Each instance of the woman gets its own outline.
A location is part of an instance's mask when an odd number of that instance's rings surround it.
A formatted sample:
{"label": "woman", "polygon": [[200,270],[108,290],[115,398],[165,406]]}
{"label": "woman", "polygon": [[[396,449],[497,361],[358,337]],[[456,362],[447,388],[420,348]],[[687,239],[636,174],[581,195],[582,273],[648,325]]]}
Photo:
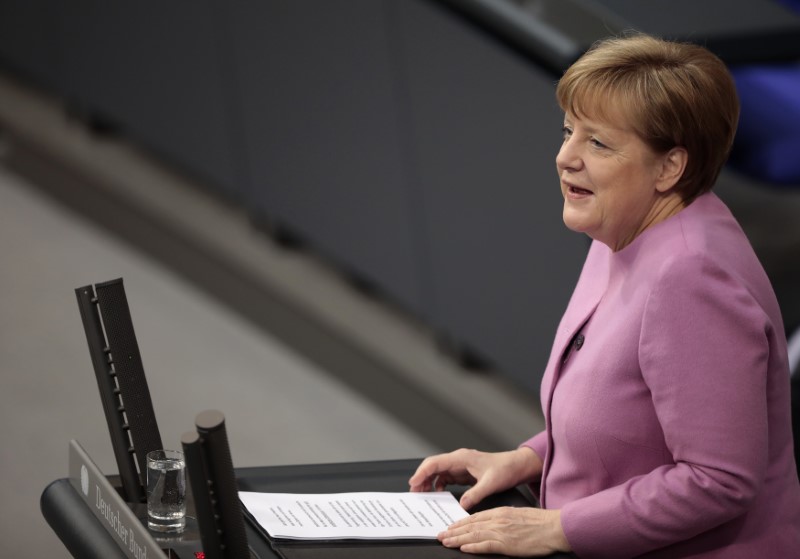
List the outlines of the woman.
{"label": "woman", "polygon": [[444,545],[470,552],[531,556],[571,550],[581,557],[747,558],[800,556],[800,491],[793,454],[786,345],[779,308],[767,278],[745,236],[725,205],[710,191],[731,148],[739,110],[734,84],[723,63],[704,48],[637,35],[599,42],[568,70],[558,84],[557,99],[565,113],[563,143],[556,159],[564,199],[563,220],[569,228],[594,239],[571,300],[559,326],[540,390],[547,429],[510,452],[489,454],[465,449],[425,459],[409,482],[412,492],[443,488],[448,483],[475,484],[462,497],[462,505],[469,509],[489,494],[525,483],[538,484],[542,509],[497,509],[476,513],[439,535]]}

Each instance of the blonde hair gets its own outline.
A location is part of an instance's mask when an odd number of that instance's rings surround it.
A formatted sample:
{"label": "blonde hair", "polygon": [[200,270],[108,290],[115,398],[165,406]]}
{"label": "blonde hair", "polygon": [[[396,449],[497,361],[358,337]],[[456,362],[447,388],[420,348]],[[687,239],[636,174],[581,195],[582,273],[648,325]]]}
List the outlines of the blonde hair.
{"label": "blonde hair", "polygon": [[563,111],[620,124],[613,120],[621,116],[637,135],[656,152],[665,153],[676,146],[686,148],[688,155],[687,166],[676,188],[687,202],[712,188],[731,150],[739,115],[739,103],[733,79],[722,61],[706,49],[696,45],[666,41],[642,34],[635,34],[624,37],[605,39],[595,44],[567,70],[558,84],[556,96]]}

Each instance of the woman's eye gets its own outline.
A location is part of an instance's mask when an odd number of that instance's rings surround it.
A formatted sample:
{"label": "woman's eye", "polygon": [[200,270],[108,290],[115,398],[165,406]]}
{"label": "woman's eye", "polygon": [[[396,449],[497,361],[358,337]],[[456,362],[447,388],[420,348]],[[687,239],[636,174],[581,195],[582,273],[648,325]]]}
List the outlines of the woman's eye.
{"label": "woman's eye", "polygon": [[563,126],[562,129],[562,135],[564,139],[569,138],[567,137],[571,136],[572,132],[571,128],[567,126]]}
{"label": "woman's eye", "polygon": [[598,148],[606,148],[607,146],[598,140],[594,138],[591,138],[590,141],[592,145]]}

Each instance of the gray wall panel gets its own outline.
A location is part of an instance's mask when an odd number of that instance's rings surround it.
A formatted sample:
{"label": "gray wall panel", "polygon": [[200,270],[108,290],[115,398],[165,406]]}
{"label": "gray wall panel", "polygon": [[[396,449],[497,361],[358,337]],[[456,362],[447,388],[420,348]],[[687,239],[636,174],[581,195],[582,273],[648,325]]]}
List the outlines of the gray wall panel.
{"label": "gray wall panel", "polygon": [[56,23],[59,15],[58,4],[52,0],[3,0],[0,4],[0,61],[11,69],[47,88],[55,89],[59,80],[57,33]]}
{"label": "gray wall panel", "polygon": [[240,80],[250,171],[254,187],[251,202],[260,213],[281,222],[347,268],[382,287],[388,294],[421,313],[422,309],[413,222],[413,208],[400,143],[395,78],[386,30],[387,24],[383,1],[362,0],[343,3],[286,0],[267,2],[239,2],[232,4],[237,68]]}
{"label": "gray wall panel", "polygon": [[228,91],[231,76],[223,75],[226,62],[220,48],[224,27],[219,8],[211,0],[162,2],[155,0],[142,0],[135,2],[108,2],[101,0],[75,0],[59,21],[62,40],[60,55],[63,61],[62,90],[81,110],[97,114],[120,126],[123,132],[234,197],[239,197],[244,188],[236,158],[235,116]]}
{"label": "gray wall panel", "polygon": [[[109,3],[102,0],[76,0],[70,4],[48,3],[45,20],[54,26],[55,53],[43,47],[20,56],[21,65],[49,69],[48,55],[54,57],[58,92],[87,113],[107,117],[131,137],[241,200],[248,211],[292,229],[336,264],[379,287],[382,292],[488,358],[523,386],[536,390],[556,325],[578,273],[588,242],[564,229],[554,161],[562,121],[553,97],[555,78],[436,3],[428,0],[351,0],[345,3],[302,0],[244,0],[222,5],[209,0],[163,2]],[[24,25],[40,34],[38,3],[20,11]],[[19,31],[8,43],[33,44]]]}
{"label": "gray wall panel", "polygon": [[554,98],[554,78],[532,67],[491,40],[426,1],[397,2],[402,25],[417,159],[424,202],[434,290],[432,315],[441,328],[494,361],[522,385],[536,391],[549,353],[555,329],[576,281],[588,244],[585,237],[568,231],[561,220],[562,202],[554,160],[560,142],[562,118]]}

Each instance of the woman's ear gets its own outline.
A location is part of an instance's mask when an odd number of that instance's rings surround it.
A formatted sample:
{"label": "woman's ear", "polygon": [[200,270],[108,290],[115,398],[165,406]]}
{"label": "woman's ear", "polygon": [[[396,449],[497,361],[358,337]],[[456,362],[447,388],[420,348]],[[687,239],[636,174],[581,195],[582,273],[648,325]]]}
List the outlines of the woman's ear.
{"label": "woman's ear", "polygon": [[662,168],[656,186],[657,190],[664,194],[676,185],[684,173],[688,160],[688,153],[686,149],[682,147],[674,147],[662,157]]}

